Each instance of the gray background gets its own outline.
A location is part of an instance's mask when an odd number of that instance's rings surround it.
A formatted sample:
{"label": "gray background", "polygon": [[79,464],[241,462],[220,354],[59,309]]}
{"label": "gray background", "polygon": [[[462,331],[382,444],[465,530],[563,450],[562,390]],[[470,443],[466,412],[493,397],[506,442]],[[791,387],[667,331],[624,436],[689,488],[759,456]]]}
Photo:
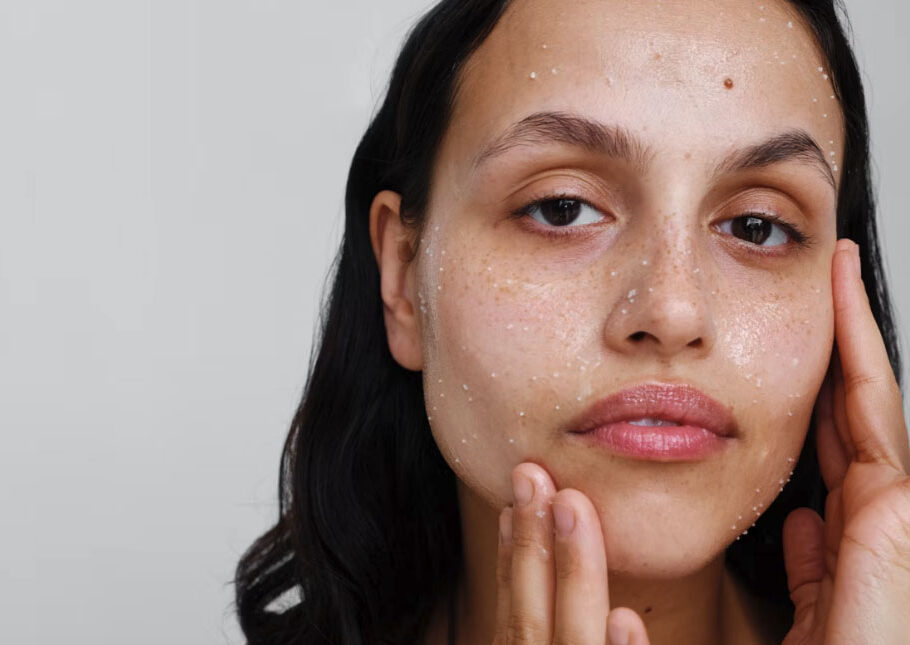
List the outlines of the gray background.
{"label": "gray background", "polygon": [[[319,2],[212,0],[0,0],[0,427],[0,643],[240,643],[229,584],[239,553],[275,519],[279,452],[303,384],[322,282],[341,232],[343,187],[350,156],[381,94],[399,44],[426,0]],[[910,46],[897,32],[910,24],[910,5],[900,0],[850,2],[860,59],[867,78],[885,251],[901,321],[910,309],[910,290],[901,278],[910,267],[907,205],[910,201],[907,68]]]}

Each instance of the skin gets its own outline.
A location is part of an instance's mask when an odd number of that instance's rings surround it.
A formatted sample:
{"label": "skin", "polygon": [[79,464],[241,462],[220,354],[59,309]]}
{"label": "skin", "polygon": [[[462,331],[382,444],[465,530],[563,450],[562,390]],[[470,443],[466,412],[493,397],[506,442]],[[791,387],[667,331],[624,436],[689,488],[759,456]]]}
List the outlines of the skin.
{"label": "skin", "polygon": [[[439,449],[457,476],[465,555],[457,619],[460,642],[607,643],[608,611],[613,629],[634,631],[640,643],[768,642],[760,629],[762,609],[723,571],[723,551],[773,501],[795,464],[824,382],[836,382],[830,367],[835,333],[858,335],[874,345],[868,316],[835,321],[836,190],[814,164],[792,160],[714,176],[711,169],[730,152],[792,128],[802,128],[818,143],[833,172],[843,151],[842,119],[820,54],[798,16],[784,3],[753,4],[739,1],[628,3],[612,0],[567,3],[516,0],[466,65],[450,123],[438,151],[425,227],[417,232],[401,224],[399,195],[385,190],[376,196],[370,214],[371,237],[379,268],[390,352],[404,368],[422,370],[428,418]],[[719,454],[683,462],[632,459],[572,441],[571,422],[595,400],[642,382],[689,383],[728,407],[739,428]],[[477,164],[478,154],[524,117],[549,110],[626,128],[651,148],[646,164],[627,163],[591,149],[564,143],[528,142]],[[838,583],[845,608],[851,581],[832,577],[837,565],[813,556],[819,535],[838,545],[842,534],[805,509],[788,520],[789,574],[806,616],[821,624],[805,632],[821,639]],[[855,513],[906,473],[907,459],[899,392],[886,388],[887,444],[887,468],[850,509]],[[849,398],[832,385],[828,407],[841,421],[827,436],[829,490],[850,477],[851,431],[870,433],[868,420],[847,422]],[[532,200],[567,194],[592,204],[561,238],[550,239],[541,231],[555,228],[540,216],[509,217]],[[781,228],[764,248],[731,234],[730,220],[756,210],[777,215],[812,238],[808,247],[789,241]],[[849,371],[873,370],[882,377],[887,360],[853,343]],[[557,504],[576,517],[571,537],[553,536],[553,509]],[[512,484],[525,475],[537,493],[529,505],[516,504]],[[441,611],[426,642],[445,642]],[[511,526],[514,546],[498,544],[497,534]],[[851,576],[866,570],[857,546]],[[841,504],[847,515],[847,482]]]}

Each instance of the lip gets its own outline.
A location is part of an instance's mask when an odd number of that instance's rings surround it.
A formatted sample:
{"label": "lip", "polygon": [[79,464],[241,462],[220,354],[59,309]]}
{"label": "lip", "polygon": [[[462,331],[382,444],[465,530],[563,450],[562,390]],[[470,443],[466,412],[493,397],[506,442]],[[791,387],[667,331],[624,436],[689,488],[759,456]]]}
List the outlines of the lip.
{"label": "lip", "polygon": [[[725,448],[738,433],[736,421],[727,408],[691,385],[656,383],[651,382],[626,388],[597,401],[570,424],[570,434],[605,445],[611,452],[635,458],[663,461],[685,460],[703,458]],[[628,422],[642,418],[654,418],[679,423],[679,426],[637,426]]]}

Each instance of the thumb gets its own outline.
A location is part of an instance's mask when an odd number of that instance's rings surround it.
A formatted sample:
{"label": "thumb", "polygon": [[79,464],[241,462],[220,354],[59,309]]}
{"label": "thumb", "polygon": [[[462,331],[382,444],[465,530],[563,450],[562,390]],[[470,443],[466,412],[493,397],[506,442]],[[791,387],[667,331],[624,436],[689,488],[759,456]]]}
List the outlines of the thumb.
{"label": "thumb", "polygon": [[620,607],[611,610],[608,616],[608,645],[651,645],[643,622],[639,615],[632,609],[624,607]]}
{"label": "thumb", "polygon": [[783,540],[784,560],[791,600],[795,606],[794,627],[811,615],[817,601],[820,584],[825,574],[824,545],[824,522],[814,510],[807,508],[797,508],[788,515],[783,526]]}

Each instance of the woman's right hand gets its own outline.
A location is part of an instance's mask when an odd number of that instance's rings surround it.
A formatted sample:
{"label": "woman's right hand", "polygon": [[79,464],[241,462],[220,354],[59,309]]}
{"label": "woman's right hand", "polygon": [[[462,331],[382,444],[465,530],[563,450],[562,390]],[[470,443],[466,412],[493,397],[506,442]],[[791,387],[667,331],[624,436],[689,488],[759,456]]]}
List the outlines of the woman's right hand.
{"label": "woman's right hand", "polygon": [[650,645],[642,619],[629,607],[610,610],[605,546],[599,518],[590,500],[581,491],[566,488],[557,492],[550,476],[541,466],[524,461],[512,471],[514,503],[501,512],[497,572],[497,618],[494,645],[606,645]]}

